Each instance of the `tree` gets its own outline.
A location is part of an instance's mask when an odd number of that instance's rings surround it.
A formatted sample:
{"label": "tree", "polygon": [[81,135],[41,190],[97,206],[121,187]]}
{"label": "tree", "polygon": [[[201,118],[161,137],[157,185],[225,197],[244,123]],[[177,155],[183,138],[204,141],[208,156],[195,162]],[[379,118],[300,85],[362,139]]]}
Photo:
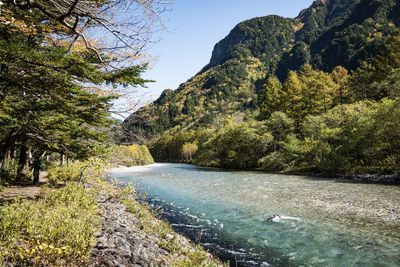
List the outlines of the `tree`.
{"label": "tree", "polygon": [[285,92],[282,89],[282,85],[278,78],[274,76],[270,76],[267,80],[264,86],[259,95],[260,117],[261,119],[265,119],[269,117],[273,112],[282,110],[282,107],[285,96]]}
{"label": "tree", "polygon": [[[0,154],[2,162],[2,168],[6,168],[6,159],[14,147],[18,147],[19,155],[19,176],[23,175],[24,167],[27,163],[27,150],[40,154],[45,150],[61,153],[77,159],[83,159],[100,152],[104,142],[108,139],[107,129],[111,124],[110,112],[112,107],[112,100],[121,95],[118,85],[142,86],[147,81],[140,78],[140,74],[147,66],[135,63],[140,56],[142,48],[151,40],[143,35],[150,36],[150,21],[154,21],[159,10],[156,6],[162,3],[155,1],[108,1],[52,0],[50,1],[3,1],[0,29],[1,36],[0,43],[0,123],[2,127],[0,135]],[[137,24],[124,16],[114,16],[117,7],[137,7]],[[88,35],[94,32],[98,35],[102,34],[107,43],[97,41]],[[130,26],[126,31],[117,31],[117,27]],[[142,21],[139,15],[146,16]],[[118,18],[126,20],[123,24]],[[137,35],[131,33],[135,30]]]}
{"label": "tree", "polygon": [[378,102],[366,100],[350,104],[343,105],[339,105],[325,113],[317,116],[308,116],[303,124],[303,130],[302,135],[305,137],[301,143],[301,156],[304,166],[317,171],[332,174],[346,174],[375,173],[385,174],[388,173],[397,173],[399,170],[400,154],[400,143],[398,142],[400,133],[400,115],[399,102],[396,100],[384,99]]}
{"label": "tree", "polygon": [[[26,25],[30,25],[33,17],[40,18],[37,24],[49,33],[60,34],[68,34],[65,36],[58,36],[57,41],[65,44],[70,48],[83,46],[86,49],[94,53],[101,63],[112,63],[103,57],[105,56],[109,57],[110,51],[114,58],[112,64],[116,67],[116,63],[126,62],[131,65],[133,61],[138,59],[143,48],[152,40],[151,35],[154,31],[162,27],[159,14],[167,9],[169,2],[164,0],[124,0],[120,1],[112,0],[105,1],[101,0],[39,0],[35,1],[23,0],[3,0],[2,13],[9,17],[2,20],[10,23],[11,19],[21,19]],[[101,40],[92,39],[93,33],[98,36],[102,36]]]}
{"label": "tree", "polygon": [[270,132],[271,133],[274,139],[272,143],[272,147],[274,151],[280,151],[282,147],[282,144],[290,134],[293,134],[294,130],[294,121],[285,114],[286,113],[280,112],[274,112],[271,116],[266,122],[267,128],[269,133]]}
{"label": "tree", "polygon": [[314,114],[319,114],[329,109],[333,106],[333,102],[338,86],[332,79],[330,75],[321,71],[314,70],[311,65],[304,65],[300,71],[299,76],[302,86],[302,107],[303,119],[305,114],[307,115]]}
{"label": "tree", "polygon": [[311,65],[305,64],[299,72],[290,71],[288,77],[283,86],[283,90],[285,94],[284,100],[282,106],[284,107],[283,111],[289,115],[290,117],[294,119],[297,129],[299,129],[300,124],[307,115],[314,114],[319,114],[333,107],[335,95],[338,90],[339,85],[335,83],[330,75],[321,71],[314,70]]}
{"label": "tree", "polygon": [[377,56],[370,60],[365,62],[355,71],[350,80],[350,93],[353,101],[361,100],[366,98],[370,99],[379,100],[386,97],[393,98],[400,98],[400,34],[398,34],[389,38],[381,49]]}
{"label": "tree", "polygon": [[186,161],[187,161],[191,162],[193,159],[193,155],[197,152],[198,148],[198,146],[196,142],[191,142],[193,143],[185,143],[182,148],[182,154]]}
{"label": "tree", "polygon": [[337,90],[336,90],[334,103],[337,104],[343,104],[349,100],[349,94],[348,81],[350,77],[347,69],[341,66],[336,66],[333,70],[330,75],[332,80],[337,86]]}
{"label": "tree", "polygon": [[267,151],[270,144],[273,138],[271,134],[265,132],[257,125],[253,125],[245,123],[239,125],[227,126],[209,136],[208,140],[200,145],[196,162],[201,165],[210,166],[234,168],[254,168],[258,166],[259,159],[263,157]]}
{"label": "tree", "polygon": [[285,93],[284,106],[284,110],[289,116],[295,120],[297,126],[299,125],[300,121],[303,116],[302,96],[302,86],[301,82],[297,73],[293,71],[289,71],[288,77],[283,86],[283,89]]}

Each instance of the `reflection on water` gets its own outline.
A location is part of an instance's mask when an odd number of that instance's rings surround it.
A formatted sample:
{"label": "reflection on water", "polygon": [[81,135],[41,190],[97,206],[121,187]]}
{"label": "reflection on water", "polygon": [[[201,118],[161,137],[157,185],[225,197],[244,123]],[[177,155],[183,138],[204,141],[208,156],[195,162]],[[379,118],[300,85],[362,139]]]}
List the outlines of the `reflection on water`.
{"label": "reflection on water", "polygon": [[161,215],[172,223],[174,228],[201,242],[224,259],[230,259],[232,266],[283,266],[400,266],[400,187],[369,184],[358,184],[306,177],[272,174],[244,171],[224,171],[181,164],[155,164],[148,166],[112,170],[109,175],[126,183],[133,183],[139,192],[147,194],[147,199],[153,206],[162,208]]}

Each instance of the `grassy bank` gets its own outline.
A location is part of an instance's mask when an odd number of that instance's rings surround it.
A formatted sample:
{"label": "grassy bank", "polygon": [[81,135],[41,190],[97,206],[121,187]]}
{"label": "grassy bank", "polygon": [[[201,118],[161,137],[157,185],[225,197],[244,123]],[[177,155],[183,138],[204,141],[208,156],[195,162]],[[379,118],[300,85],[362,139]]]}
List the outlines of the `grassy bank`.
{"label": "grassy bank", "polygon": [[87,190],[75,183],[68,183],[63,188],[57,189],[48,187],[43,189],[41,196],[38,200],[18,201],[0,207],[0,259],[1,263],[8,262],[20,266],[80,266],[88,260],[91,249],[95,243],[95,236],[100,220],[95,191]]}
{"label": "grassy bank", "polygon": [[127,208],[138,220],[139,227],[148,235],[156,237],[157,245],[168,252],[170,260],[170,266],[221,266],[220,262],[212,258],[202,247],[193,245],[185,238],[175,233],[168,223],[158,219],[155,213],[146,205],[137,201],[137,195],[132,187],[122,187],[103,179],[104,171],[111,166],[108,162],[98,159],[93,159],[86,162],[76,162],[67,167],[55,167],[49,170],[49,179],[51,183],[43,188],[40,197],[36,200],[20,200],[0,206],[0,262],[5,263],[9,262],[17,266],[84,266],[89,259],[91,251],[96,243],[96,233],[100,230],[99,226],[102,219],[101,212],[97,201],[99,194],[106,194],[109,198],[124,204]]}

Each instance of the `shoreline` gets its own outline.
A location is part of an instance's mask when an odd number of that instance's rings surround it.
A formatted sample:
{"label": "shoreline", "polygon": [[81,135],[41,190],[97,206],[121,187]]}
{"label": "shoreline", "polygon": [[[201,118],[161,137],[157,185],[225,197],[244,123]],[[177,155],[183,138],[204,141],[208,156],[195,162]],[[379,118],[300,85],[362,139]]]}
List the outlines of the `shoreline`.
{"label": "shoreline", "polygon": [[199,245],[193,242],[188,238],[172,229],[171,225],[158,217],[158,215],[147,205],[138,201],[137,196],[133,188],[115,181],[107,176],[87,185],[88,188],[95,187],[100,187],[98,203],[100,207],[102,220],[101,225],[101,229],[96,236],[96,244],[91,253],[89,262],[86,266],[90,267],[99,266],[114,266],[118,265],[133,266],[225,266],[216,257]]}
{"label": "shoreline", "polygon": [[275,174],[288,175],[305,176],[311,178],[317,178],[336,181],[341,181],[359,183],[366,183],[388,185],[400,185],[400,174],[389,174],[385,175],[369,174],[345,175],[340,174],[336,175],[331,175],[319,173],[295,171],[287,171],[275,172],[261,169],[257,168],[253,169],[241,169],[218,167],[211,167],[199,165],[193,163],[181,162],[155,162],[154,164],[139,166],[133,166],[129,167],[125,166],[120,166],[112,168],[107,171],[126,169],[141,167],[146,168],[147,166],[167,164],[180,164],[191,165],[196,166],[200,168],[213,169],[221,171],[246,172],[246,171],[259,172],[267,174]]}

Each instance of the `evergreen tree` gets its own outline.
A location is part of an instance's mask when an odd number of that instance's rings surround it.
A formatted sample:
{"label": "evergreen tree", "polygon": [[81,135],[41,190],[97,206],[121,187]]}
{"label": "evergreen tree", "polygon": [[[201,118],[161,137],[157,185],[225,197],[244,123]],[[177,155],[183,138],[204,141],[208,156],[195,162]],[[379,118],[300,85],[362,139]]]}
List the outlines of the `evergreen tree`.
{"label": "evergreen tree", "polygon": [[333,81],[330,75],[325,73],[321,71],[315,70],[309,65],[304,65],[300,71],[299,76],[302,86],[302,114],[304,119],[304,115],[314,114],[318,114],[322,112],[327,110],[332,107],[334,97],[338,86]]}
{"label": "evergreen tree", "polygon": [[271,116],[273,112],[282,110],[282,107],[285,96],[282,85],[278,78],[274,76],[270,76],[267,80],[264,86],[259,95],[260,117],[261,119],[265,119]]}
{"label": "evergreen tree", "polygon": [[[76,159],[84,159],[100,152],[108,136],[107,129],[112,123],[110,115],[111,101],[119,96],[116,90],[105,90],[107,83],[114,86],[120,85],[143,85],[146,81],[139,77],[145,66],[135,65],[128,67],[111,67],[117,59],[112,50],[106,53],[95,49],[82,34],[76,40],[77,32],[68,28],[67,21],[61,17],[54,18],[51,12],[57,12],[52,5],[56,0],[44,4],[43,9],[37,7],[43,3],[38,3],[29,10],[30,1],[25,7],[18,1],[6,1],[2,7],[2,16],[0,20],[0,32],[2,37],[0,41],[0,152],[2,169],[6,168],[6,160],[12,149],[17,148],[19,155],[18,177],[22,177],[28,161],[28,151],[41,155],[44,151],[60,153]],[[97,1],[98,7],[103,5],[102,1]]]}
{"label": "evergreen tree", "polygon": [[376,57],[369,61],[363,62],[360,68],[355,71],[350,80],[351,96],[353,100],[360,100],[366,98],[377,100],[387,97],[392,98],[399,98],[400,96],[400,34],[395,35],[395,36],[388,38],[387,43],[382,48],[380,52]]}

